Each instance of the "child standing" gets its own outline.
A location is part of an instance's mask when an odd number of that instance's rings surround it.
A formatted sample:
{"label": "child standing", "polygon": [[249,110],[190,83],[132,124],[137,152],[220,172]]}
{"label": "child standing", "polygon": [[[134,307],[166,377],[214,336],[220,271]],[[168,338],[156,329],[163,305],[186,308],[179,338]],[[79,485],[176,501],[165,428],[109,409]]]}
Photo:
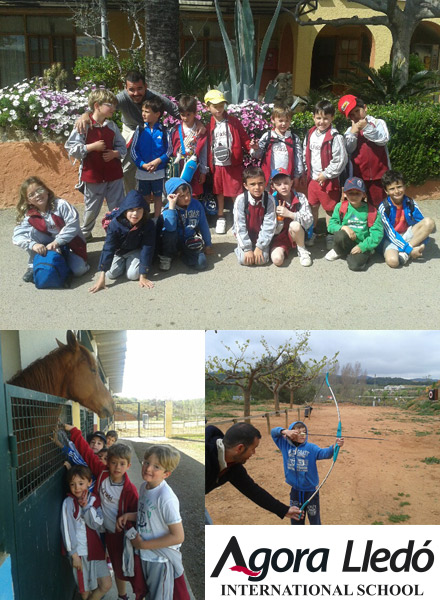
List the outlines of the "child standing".
{"label": "child standing", "polygon": [[131,190],[123,201],[119,209],[113,215],[107,229],[107,233],[103,249],[100,257],[98,270],[99,274],[96,284],[88,290],[93,293],[105,288],[105,277],[112,279],[122,276],[124,272],[129,280],[138,280],[140,287],[151,288],[155,285],[146,277],[153,258],[155,243],[155,227],[153,221],[148,219],[148,205],[139,191]]}
{"label": "child standing", "polygon": [[258,149],[258,142],[251,142],[248,135],[240,121],[232,115],[228,115],[225,109],[226,100],[222,92],[215,90],[211,90],[206,93],[204,100],[211,114],[211,118],[208,130],[208,163],[213,175],[213,192],[217,195],[218,209],[216,228],[216,234],[226,234],[226,221],[224,215],[224,203],[225,197],[230,197],[234,201],[237,195],[242,192],[243,154],[244,149],[249,152],[251,148]]}
{"label": "child standing", "polygon": [[211,236],[204,209],[200,202],[191,196],[191,187],[184,179],[174,177],[168,180],[165,185],[168,202],[157,224],[159,240],[158,241],[160,269],[167,272],[170,268],[172,260],[180,253],[183,261],[186,265],[197,270],[204,270],[207,265],[206,255],[212,254],[212,247]]}
{"label": "child standing", "polygon": [[203,135],[200,131],[200,122],[197,118],[197,98],[183,94],[179,100],[178,107],[181,123],[175,127],[172,133],[172,137],[173,155],[180,171],[178,176],[181,176],[184,167],[188,160],[196,160],[198,165],[194,173],[190,182],[194,196],[200,196],[203,192],[203,185],[206,179],[206,175],[209,170],[207,163],[207,137],[205,128]]}
{"label": "child standing", "polygon": [[294,182],[289,172],[282,168],[272,171],[272,186],[275,191],[274,196],[276,204],[277,226],[276,234],[271,242],[271,260],[277,266],[281,266],[292,248],[297,247],[298,256],[301,266],[312,266],[312,260],[309,252],[305,247],[306,231],[313,225],[313,216],[306,197],[302,194],[295,191],[293,187]]}
{"label": "child standing", "polygon": [[[343,137],[332,125],[335,113],[335,108],[329,100],[322,100],[315,105],[313,112],[314,125],[309,131],[304,140],[304,161],[306,165],[308,185],[307,197],[313,214],[315,229],[318,221],[319,205],[325,210],[327,225],[332,214],[333,210],[341,195],[341,187],[339,181],[339,175],[343,172],[348,160]],[[332,247],[332,237],[328,234],[326,243],[328,249]],[[307,245],[313,245],[316,234],[313,234]]]}
{"label": "child standing", "polygon": [[356,178],[348,178],[344,185],[342,202],[338,203],[328,225],[329,232],[334,234],[333,248],[325,256],[326,260],[333,261],[341,257],[345,257],[350,270],[356,271],[365,270],[370,256],[375,250],[383,238],[383,228],[380,215],[374,206],[366,202],[366,191],[363,180]]}
{"label": "child standing", "polygon": [[348,154],[353,164],[353,175],[364,180],[369,199],[377,208],[385,197],[380,177],[390,168],[390,162],[387,147],[390,138],[387,126],[384,120],[375,118],[367,114],[367,107],[362,99],[351,95],[345,95],[339,101],[338,105],[339,111],[352,121],[352,125],[347,130],[344,135]]}
{"label": "child standing", "polygon": [[[319,483],[319,478],[316,461],[331,458],[334,452],[333,444],[327,448],[320,448],[316,445],[308,442],[308,434],[306,425],[299,420],[291,424],[287,430],[277,426],[271,430],[272,439],[281,451],[283,460],[286,483],[291,486],[290,499],[290,505],[300,507],[314,494]],[[311,525],[321,525],[320,512],[319,491],[304,509],[304,513],[299,521],[291,518],[291,525],[305,525],[305,515],[307,514]],[[338,438],[335,443],[341,448],[344,443],[344,438]]]}
{"label": "child standing", "polygon": [[304,172],[301,143],[299,137],[291,131],[292,112],[289,108],[279,107],[274,107],[271,116],[272,129],[262,135],[258,143],[258,149],[250,151],[252,155],[260,159],[260,164],[264,172],[267,186],[271,179],[271,174],[274,170],[281,169],[287,172],[294,182],[294,187],[297,186],[300,178]]}
{"label": "child standing", "polygon": [[410,258],[415,259],[422,257],[429,234],[435,230],[435,223],[433,219],[423,216],[417,203],[412,199],[405,195],[406,188],[403,176],[400,172],[389,170],[382,177],[382,183],[387,197],[378,208],[384,228],[384,237],[381,248],[384,254],[386,264],[394,269],[401,264],[406,264]]}
{"label": "child standing", "polygon": [[[114,570],[119,599],[128,600],[125,581],[129,579],[135,589],[137,579],[124,577],[122,563],[124,536],[123,531],[117,528],[117,518],[127,512],[134,512],[137,508],[138,494],[136,488],[129,480],[127,472],[131,465],[131,449],[124,444],[116,444],[108,449],[106,466],[93,452],[82,436],[81,431],[72,426],[64,424],[65,431],[70,431],[71,439],[87,462],[93,474],[96,478],[96,492],[100,498],[104,520],[105,534],[105,543]],[[142,595],[136,596],[142,599]],[[137,590],[133,589],[137,595]]]}
{"label": "child standing", "polygon": [[58,251],[62,249],[68,265],[74,276],[78,277],[86,273],[90,267],[87,262],[87,252],[85,240],[80,228],[78,211],[65,200],[57,197],[51,189],[46,186],[40,178],[33,176],[25,180],[20,187],[19,198],[16,209],[16,224],[12,239],[13,243],[27,251],[28,255],[28,266],[22,280],[26,282],[33,282],[33,261],[36,254],[46,256],[48,250]]}
{"label": "child standing", "polygon": [[165,480],[169,477],[181,461],[179,452],[170,446],[162,445],[149,446],[145,453],[142,465],[142,477],[145,482],[140,485],[137,513],[127,513],[119,519],[118,524],[122,529],[128,520],[132,521],[136,519],[138,535],[132,542],[133,547],[139,551],[142,564],[142,568],[149,593],[149,600],[173,600],[173,597],[182,600],[189,597],[184,580],[180,547],[185,538],[180,514],[178,498]]}
{"label": "child standing", "polygon": [[123,174],[121,160],[127,153],[126,144],[116,124],[111,119],[116,109],[117,101],[116,96],[108,90],[102,89],[92,91],[88,98],[88,105],[91,110],[90,121],[86,134],[81,134],[74,128],[65,145],[69,155],[81,161],[79,175],[80,187],[84,193],[85,209],[82,230],[86,240],[91,239],[93,228],[105,198],[110,211],[119,206],[124,197],[123,182]]}
{"label": "child standing", "polygon": [[91,484],[92,474],[88,467],[76,465],[67,472],[66,478],[70,491],[63,503],[62,510],[61,529],[64,546],[72,563],[74,577],[83,600],[100,600],[111,588],[112,582],[105,558],[105,551],[98,532],[104,531],[103,524],[104,519],[100,505],[99,499],[88,491]]}
{"label": "child standing", "polygon": [[142,103],[142,116],[144,123],[143,127],[137,126],[131,145],[131,157],[137,168],[136,174],[137,188],[149,203],[151,199],[154,203],[154,218],[158,217],[161,213],[162,203],[162,196],[166,165],[172,153],[171,137],[167,128],[159,122],[164,110],[162,100],[158,97],[154,97]]}
{"label": "child standing", "polygon": [[262,265],[268,263],[270,244],[275,233],[276,225],[275,203],[274,199],[265,189],[265,178],[263,170],[259,167],[247,167],[243,173],[243,184],[245,188],[244,193],[237,197],[234,207],[234,231],[237,241],[235,252],[240,265]]}

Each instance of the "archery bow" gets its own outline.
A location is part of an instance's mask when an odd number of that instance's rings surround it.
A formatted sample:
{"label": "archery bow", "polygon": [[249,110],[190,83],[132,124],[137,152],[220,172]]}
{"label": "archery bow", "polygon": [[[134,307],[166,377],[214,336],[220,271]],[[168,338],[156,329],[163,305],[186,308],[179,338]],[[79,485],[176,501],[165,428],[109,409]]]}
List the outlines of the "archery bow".
{"label": "archery bow", "polygon": [[[305,508],[310,502],[318,492],[328,478],[334,466],[337,459],[340,447],[335,443],[332,463],[328,472],[311,497],[305,502],[303,504],[300,509],[300,519],[302,516],[303,512]],[[338,404],[334,393],[330,385],[328,377],[330,373],[326,373],[325,381],[330,391],[335,404],[338,416],[338,425],[336,434],[336,438],[340,438],[342,435],[342,424]]]}

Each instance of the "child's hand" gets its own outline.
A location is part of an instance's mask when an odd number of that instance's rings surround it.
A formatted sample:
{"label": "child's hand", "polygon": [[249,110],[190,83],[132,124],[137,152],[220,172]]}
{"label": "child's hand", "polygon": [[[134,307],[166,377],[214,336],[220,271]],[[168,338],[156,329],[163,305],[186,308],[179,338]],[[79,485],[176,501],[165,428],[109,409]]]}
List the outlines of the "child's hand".
{"label": "child's hand", "polygon": [[254,251],[255,263],[256,264],[264,264],[264,258],[262,250],[260,248],[256,247]]}
{"label": "child's hand", "polygon": [[104,162],[109,162],[114,159],[120,157],[119,152],[114,150],[105,150],[103,153],[103,158]]}
{"label": "child's hand", "polygon": [[89,125],[91,124],[91,121],[90,116],[88,112],[85,112],[75,123],[75,127],[80,134],[85,134]]}
{"label": "child's hand", "polygon": [[106,149],[106,145],[104,140],[100,140],[98,141],[87,145],[87,151],[89,152],[93,151],[98,152],[104,152]]}
{"label": "child's hand", "polygon": [[53,442],[56,445],[61,448],[63,448],[63,445],[60,441],[58,437],[57,432],[55,429],[52,433],[52,437],[51,435],[50,438]]}
{"label": "child's hand", "polygon": [[362,253],[362,251],[358,244],[357,245],[353,247],[350,253],[351,254],[355,254]]}
{"label": "child's hand", "polygon": [[106,289],[105,282],[105,273],[103,270],[100,274],[98,279],[95,285],[91,287],[88,291],[92,293],[95,293],[102,289]]}
{"label": "child's hand", "polygon": [[158,158],[148,163],[145,163],[142,167],[143,169],[148,171],[149,172],[154,172],[161,163],[162,162],[160,158]]}
{"label": "child's hand", "polygon": [[344,438],[337,438],[336,441],[337,446],[342,447],[344,444]]}
{"label": "child's hand", "polygon": [[154,287],[154,283],[148,279],[147,279],[146,275],[142,275],[141,273],[139,280],[139,286],[142,288],[148,288],[150,289]]}
{"label": "child's hand", "polygon": [[42,244],[36,243],[38,244],[34,244],[34,245],[32,248],[33,251],[42,256],[46,256],[47,250],[46,246]]}
{"label": "child's hand", "polygon": [[346,226],[342,226],[341,229],[342,231],[346,231],[345,232],[351,240],[355,241],[356,239],[356,233],[350,227]]}
{"label": "child's hand", "polygon": [[288,217],[289,217],[291,213],[290,212],[285,206],[285,202],[284,200],[281,204],[276,207],[276,214],[283,217],[283,218]]}
{"label": "child's hand", "polygon": [[205,134],[206,132],[206,128],[202,122],[200,120],[196,119],[196,133],[201,136]]}
{"label": "child's hand", "polygon": [[72,555],[72,566],[78,570],[78,571],[82,571],[82,566],[81,557],[76,553]]}
{"label": "child's hand", "polygon": [[62,428],[63,427],[65,431],[69,432],[70,431],[74,428],[74,426],[69,424],[62,424]]}
{"label": "child's hand", "polygon": [[51,250],[55,251],[59,248],[59,244],[54,239],[54,241],[46,245],[46,250]]}
{"label": "child's hand", "polygon": [[204,249],[205,256],[206,255],[211,255],[215,252],[214,251],[212,247],[213,246],[206,246]]}
{"label": "child's hand", "polygon": [[176,208],[177,200],[177,195],[175,194],[169,194],[167,198],[168,199],[169,209],[173,210]]}
{"label": "child's hand", "polygon": [[200,173],[199,176],[199,184],[204,184],[206,180],[206,174],[204,173]]}
{"label": "child's hand", "polygon": [[317,179],[318,183],[322,186],[323,184],[326,180],[327,179],[323,172],[322,172],[318,175]]}
{"label": "child's hand", "polygon": [[138,533],[137,537],[131,541],[132,546],[136,549],[148,549],[146,548],[145,547],[145,542],[142,538],[139,533]]}
{"label": "child's hand", "polygon": [[116,523],[116,530],[120,532],[124,530],[125,528],[126,523],[128,519],[128,513],[126,513],[117,518]]}
{"label": "child's hand", "polygon": [[82,507],[88,506],[87,505],[88,497],[87,499],[88,494],[88,490],[84,490],[82,493],[81,497],[78,500],[79,505]]}
{"label": "child's hand", "polygon": [[244,253],[244,264],[247,265],[252,265],[255,263],[255,259],[254,252],[251,250]]}

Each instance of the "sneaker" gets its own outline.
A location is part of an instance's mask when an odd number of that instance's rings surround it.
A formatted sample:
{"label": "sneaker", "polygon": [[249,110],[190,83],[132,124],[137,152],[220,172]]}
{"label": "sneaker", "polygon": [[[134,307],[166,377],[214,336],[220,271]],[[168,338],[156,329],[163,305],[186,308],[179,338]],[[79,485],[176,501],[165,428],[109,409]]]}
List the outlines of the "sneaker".
{"label": "sneaker", "polygon": [[25,273],[22,278],[24,282],[32,282],[32,284],[34,280],[33,277],[33,270],[30,266]]}
{"label": "sneaker", "polygon": [[226,232],[226,220],[224,217],[220,217],[217,219],[216,228],[215,230],[217,234],[225,234]]}
{"label": "sneaker", "polygon": [[300,263],[302,266],[307,267],[312,265],[312,261],[310,252],[304,248],[302,247],[298,247],[297,250]]}
{"label": "sneaker", "polygon": [[333,248],[334,236],[331,234],[327,234],[326,239],[326,248],[327,250],[331,250]]}
{"label": "sneaker", "polygon": [[325,259],[329,261],[333,261],[338,259],[340,257],[333,248],[325,255]]}
{"label": "sneaker", "polygon": [[310,247],[314,245],[316,237],[316,235],[317,234],[313,233],[310,238],[306,239],[305,244],[306,247]]}
{"label": "sneaker", "polygon": [[408,253],[404,252],[399,252],[398,254],[399,258],[399,262],[401,265],[405,265],[409,260],[410,257],[409,257]]}
{"label": "sneaker", "polygon": [[159,269],[163,271],[166,271],[170,270],[172,259],[169,257],[161,255],[159,255]]}

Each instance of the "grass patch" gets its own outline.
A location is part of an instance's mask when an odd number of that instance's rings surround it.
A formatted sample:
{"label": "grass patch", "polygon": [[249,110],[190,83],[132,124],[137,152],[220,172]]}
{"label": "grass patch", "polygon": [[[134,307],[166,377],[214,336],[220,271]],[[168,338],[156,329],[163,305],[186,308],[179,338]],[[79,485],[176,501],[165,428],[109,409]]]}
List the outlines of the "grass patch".
{"label": "grass patch", "polygon": [[416,431],[415,433],[416,437],[420,437],[427,436],[432,434],[432,432],[426,431]]}
{"label": "grass patch", "polygon": [[383,521],[375,521],[371,524],[374,525],[384,525]]}
{"label": "grass patch", "polygon": [[388,515],[388,520],[393,523],[399,523],[404,522],[410,519],[410,517],[409,515],[399,514],[400,515],[394,514],[390,514],[392,515]]}
{"label": "grass patch", "polygon": [[427,457],[421,461],[427,464],[440,464],[440,459],[435,457]]}
{"label": "grass patch", "polygon": [[407,505],[409,505],[412,503],[405,501],[404,502],[400,502],[399,505],[399,507],[403,507]]}

